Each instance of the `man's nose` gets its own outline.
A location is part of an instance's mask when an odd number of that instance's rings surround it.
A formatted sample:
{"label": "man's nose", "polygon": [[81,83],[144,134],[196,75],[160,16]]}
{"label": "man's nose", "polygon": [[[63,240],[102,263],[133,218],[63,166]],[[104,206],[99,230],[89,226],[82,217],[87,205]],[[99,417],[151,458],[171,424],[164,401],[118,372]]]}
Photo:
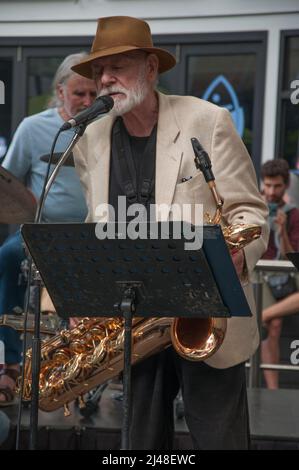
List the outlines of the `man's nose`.
{"label": "man's nose", "polygon": [[84,97],[83,105],[86,107],[92,106],[91,105],[93,102],[95,98],[95,96],[88,93]]}
{"label": "man's nose", "polygon": [[102,87],[107,87],[115,83],[116,80],[112,73],[111,73],[109,69],[105,69],[107,70],[104,70],[101,76],[100,82],[101,82]]}

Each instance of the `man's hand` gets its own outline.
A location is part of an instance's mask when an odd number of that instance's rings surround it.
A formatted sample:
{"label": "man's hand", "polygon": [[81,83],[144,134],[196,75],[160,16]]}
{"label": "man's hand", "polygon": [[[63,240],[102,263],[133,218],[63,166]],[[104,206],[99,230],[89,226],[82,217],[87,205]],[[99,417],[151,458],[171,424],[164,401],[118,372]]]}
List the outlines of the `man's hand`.
{"label": "man's hand", "polygon": [[245,257],[243,249],[241,250],[236,252],[232,254],[232,259],[237,273],[239,278],[241,279],[243,277],[245,264]]}
{"label": "man's hand", "polygon": [[75,328],[82,319],[83,318],[77,317],[70,317],[69,320],[69,325],[70,329],[71,329]]}
{"label": "man's hand", "polygon": [[276,217],[274,220],[275,224],[276,222],[277,230],[279,236],[282,236],[284,232],[285,234],[286,232],[287,217],[286,213],[279,209],[278,208]]}

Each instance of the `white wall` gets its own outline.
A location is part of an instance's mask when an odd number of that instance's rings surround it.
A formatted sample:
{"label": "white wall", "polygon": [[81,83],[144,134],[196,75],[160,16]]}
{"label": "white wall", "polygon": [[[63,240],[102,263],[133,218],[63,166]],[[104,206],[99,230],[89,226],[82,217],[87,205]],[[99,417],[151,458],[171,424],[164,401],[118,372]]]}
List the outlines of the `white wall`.
{"label": "white wall", "polygon": [[150,24],[153,34],[178,34],[251,31],[268,31],[268,49],[267,54],[262,153],[262,161],[273,158],[275,145],[275,121],[277,101],[277,89],[279,57],[280,30],[299,29],[299,0],[141,0],[90,0],[34,1],[14,0],[7,2],[0,1],[0,37],[30,36],[75,36],[94,35],[96,28],[96,19],[101,16],[124,15],[134,16],[146,19]]}
{"label": "white wall", "polygon": [[237,26],[242,29],[247,22],[250,29],[256,29],[270,23],[293,18],[299,13],[299,0],[66,0],[56,1],[50,0],[36,1],[16,0],[6,1],[0,0],[0,36],[26,36],[71,35],[93,34],[96,26],[96,18],[101,16],[120,15],[129,15],[143,18],[149,21],[154,33],[179,33],[220,30],[226,31]]}
{"label": "white wall", "polygon": [[[98,16],[121,15],[128,15],[135,16],[149,20],[166,20],[178,18],[213,18],[230,16],[245,16],[252,15],[257,16],[266,14],[275,15],[286,13],[298,12],[299,0],[68,0],[54,1],[48,0],[38,1],[12,0],[8,2],[1,0],[0,5],[1,10],[0,19],[0,24],[28,23],[32,26],[36,22],[45,21],[49,24],[56,21],[70,22],[79,20],[80,24],[85,23],[92,23]],[[46,33],[42,30],[41,35]]]}

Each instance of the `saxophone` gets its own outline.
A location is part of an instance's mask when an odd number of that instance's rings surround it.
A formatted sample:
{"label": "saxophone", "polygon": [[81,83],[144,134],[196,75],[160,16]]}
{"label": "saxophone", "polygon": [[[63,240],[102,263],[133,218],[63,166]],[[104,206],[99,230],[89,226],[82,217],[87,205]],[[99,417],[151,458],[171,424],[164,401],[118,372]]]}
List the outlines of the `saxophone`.
{"label": "saxophone", "polygon": [[[70,414],[68,404],[78,398],[80,406],[84,406],[84,396],[88,391],[105,382],[119,375],[123,368],[124,334],[124,318],[83,318],[77,326],[70,330],[62,330],[58,335],[42,342],[39,390],[39,408],[44,411],[53,411],[63,406],[65,417]],[[205,360],[216,352],[224,340],[227,324],[227,318],[146,318],[134,317],[132,323],[132,365],[172,345],[179,355],[187,359],[195,361]],[[211,190],[216,207],[215,216],[206,215],[207,224],[219,224],[222,220],[222,209],[223,201],[218,194],[212,172],[209,158],[196,139],[192,139],[196,167],[202,171]],[[253,224],[235,224],[230,226],[224,225],[222,229],[227,245],[232,253],[236,252],[261,235],[261,227]],[[32,349],[26,352],[24,377],[23,400],[31,400]]]}

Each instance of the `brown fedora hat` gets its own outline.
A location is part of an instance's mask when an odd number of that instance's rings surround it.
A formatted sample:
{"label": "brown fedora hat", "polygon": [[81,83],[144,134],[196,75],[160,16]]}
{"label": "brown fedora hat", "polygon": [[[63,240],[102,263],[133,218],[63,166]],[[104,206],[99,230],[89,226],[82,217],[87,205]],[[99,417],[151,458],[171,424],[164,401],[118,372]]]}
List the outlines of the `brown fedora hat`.
{"label": "brown fedora hat", "polygon": [[147,52],[157,54],[159,61],[159,73],[165,72],[173,67],[176,63],[175,57],[167,51],[163,49],[154,47],[153,44],[149,25],[144,21],[136,18],[125,16],[113,16],[111,17],[99,18],[97,30],[89,56],[84,60],[78,64],[72,67],[72,70],[85,77],[89,78],[93,78],[91,63],[98,58],[117,54],[134,50],[143,50]]}

